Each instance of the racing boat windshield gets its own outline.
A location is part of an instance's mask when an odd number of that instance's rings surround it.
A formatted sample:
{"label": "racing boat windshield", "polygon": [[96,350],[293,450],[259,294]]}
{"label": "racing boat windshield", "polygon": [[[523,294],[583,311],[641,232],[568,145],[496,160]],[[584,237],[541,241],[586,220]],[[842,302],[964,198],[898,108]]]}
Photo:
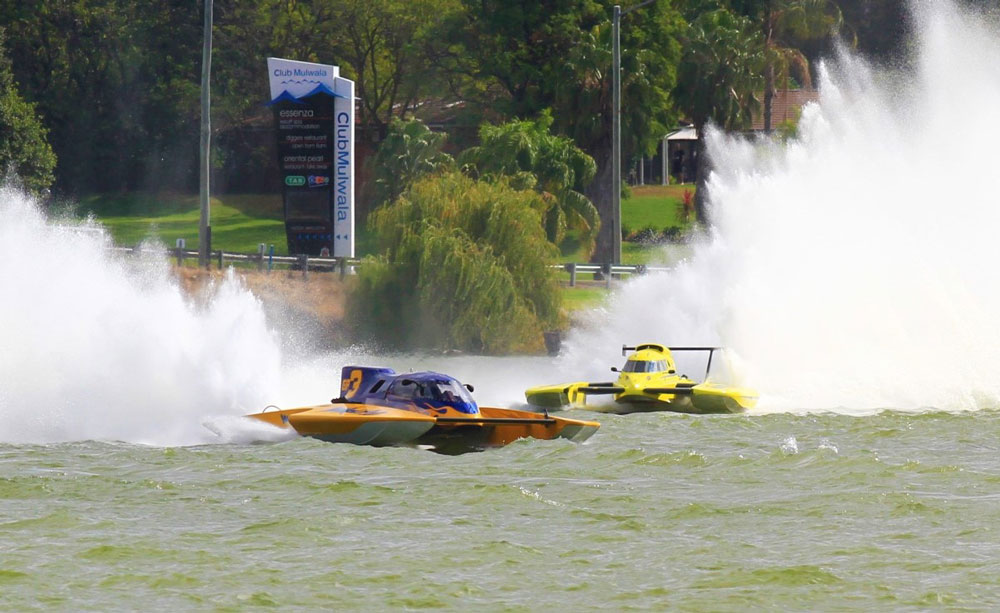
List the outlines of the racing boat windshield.
{"label": "racing boat windshield", "polygon": [[[475,407],[475,402],[465,387],[464,387],[455,380],[439,380],[430,385],[428,390],[432,396],[434,400],[450,405],[459,410],[463,410],[464,406]],[[475,412],[473,411],[464,411],[467,412]]]}
{"label": "racing boat windshield", "polygon": [[[442,376],[435,373],[416,373],[412,378],[407,377],[398,379],[391,384],[386,396],[395,400],[409,401],[423,408],[432,407],[438,409],[449,407],[459,412],[469,414],[475,414],[479,412],[477,404],[464,386],[454,379],[436,378]],[[433,378],[425,376],[431,374]]]}
{"label": "racing boat windshield", "polygon": [[649,372],[659,372],[666,371],[667,369],[666,361],[662,360],[649,361],[643,360],[627,360],[622,370],[624,372],[640,373]]}

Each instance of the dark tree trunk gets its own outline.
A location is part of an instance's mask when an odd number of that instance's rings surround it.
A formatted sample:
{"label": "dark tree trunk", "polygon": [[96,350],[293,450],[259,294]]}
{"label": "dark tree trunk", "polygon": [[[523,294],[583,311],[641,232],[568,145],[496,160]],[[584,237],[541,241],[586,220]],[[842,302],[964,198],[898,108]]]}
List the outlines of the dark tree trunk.
{"label": "dark tree trunk", "polygon": [[765,0],[763,8],[763,20],[764,56],[766,64],[764,74],[764,93],[763,116],[765,133],[771,133],[771,115],[774,90],[775,72],[773,63],[768,58],[768,51],[772,46],[774,31],[775,11],[772,0]]}
{"label": "dark tree trunk", "polygon": [[[612,164],[610,148],[610,143],[605,141],[597,148],[593,154],[597,168],[596,175],[586,190],[586,195],[596,207],[600,217],[601,225],[595,241],[595,249],[590,258],[591,263],[608,263],[614,259],[613,251],[614,247],[612,224],[613,195],[612,176]],[[620,185],[615,187],[620,190]]]}
{"label": "dark tree trunk", "polygon": [[765,69],[764,79],[763,114],[764,129],[765,133],[771,133],[772,107],[775,87],[774,83],[775,79],[775,70],[773,64],[768,64]]}
{"label": "dark tree trunk", "polygon": [[698,137],[696,141],[696,167],[695,178],[696,188],[694,200],[695,213],[697,222],[703,227],[708,227],[709,223],[707,211],[707,190],[706,185],[710,169],[708,156],[704,138],[704,125],[696,125],[696,134]]}

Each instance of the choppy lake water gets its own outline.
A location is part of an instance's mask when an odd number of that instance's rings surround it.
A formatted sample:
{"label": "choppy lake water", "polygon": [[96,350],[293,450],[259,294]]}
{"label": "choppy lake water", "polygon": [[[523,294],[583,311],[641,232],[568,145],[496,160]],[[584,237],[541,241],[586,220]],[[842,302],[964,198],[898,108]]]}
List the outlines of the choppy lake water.
{"label": "choppy lake water", "polygon": [[[36,203],[15,189],[0,192],[0,610],[470,610],[690,610],[995,609],[1000,607],[1000,267],[1000,201],[995,183],[1000,51],[995,16],[972,14],[942,0],[914,2],[913,55],[899,72],[875,69],[849,54],[820,69],[821,103],[804,108],[797,138],[782,144],[709,136],[711,229],[670,272],[631,281],[579,322],[558,358],[429,358],[310,346],[300,329],[267,318],[259,302],[233,278],[200,301],[188,301],[171,278],[165,256],[130,262],[111,255],[107,238],[52,223]],[[274,436],[237,418],[271,403],[287,407],[324,401],[337,393],[340,366],[355,363],[442,370],[473,384],[481,404],[519,405],[525,387],[558,381],[605,380],[622,344],[723,345],[732,350],[717,366],[761,392],[760,410],[740,416],[599,415],[603,427],[585,444],[522,440],[502,449],[451,457],[416,449],[374,449]],[[682,369],[697,376],[700,365],[678,361]]]}
{"label": "choppy lake water", "polygon": [[166,448],[94,442],[0,446],[0,608],[7,610],[244,610],[260,608],[366,610],[401,609],[571,610],[922,609],[941,607],[986,610],[1000,606],[1000,462],[997,458],[1000,412],[885,414],[862,417],[838,415],[687,416],[670,414],[600,415],[603,427],[587,444],[525,440],[502,449],[451,457],[416,449],[354,447],[302,439],[270,444],[227,444]]}

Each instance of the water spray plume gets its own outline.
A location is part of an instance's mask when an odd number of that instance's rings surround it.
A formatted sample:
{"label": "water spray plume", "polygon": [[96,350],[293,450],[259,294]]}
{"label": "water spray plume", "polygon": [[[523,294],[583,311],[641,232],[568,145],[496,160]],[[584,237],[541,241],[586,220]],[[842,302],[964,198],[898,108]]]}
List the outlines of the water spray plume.
{"label": "water spray plume", "polygon": [[1000,194],[995,179],[1000,126],[994,115],[1000,104],[1000,39],[995,21],[962,12],[948,2],[921,2],[913,6],[918,35],[911,70],[896,73],[876,70],[848,52],[820,69],[821,101],[803,109],[798,138],[785,144],[751,141],[714,132],[707,139],[714,170],[708,186],[713,228],[691,258],[671,273],[636,280],[614,298],[603,317],[569,340],[569,361],[586,362],[626,342],[653,340],[673,344],[718,343],[732,348],[745,381],[761,390],[763,408],[849,411],[990,408],[1000,406],[1000,269]]}
{"label": "water spray plume", "polygon": [[0,189],[0,286],[5,294],[0,303],[0,381],[0,443],[41,443],[84,440],[104,440],[163,445],[196,444],[215,439],[201,423],[212,414],[239,414],[263,405],[277,384],[281,356],[258,301],[232,278],[220,283],[210,300],[199,306],[187,299],[170,276],[167,258],[117,260],[109,250],[110,244],[96,226],[85,232],[49,222],[30,198],[14,188]]}

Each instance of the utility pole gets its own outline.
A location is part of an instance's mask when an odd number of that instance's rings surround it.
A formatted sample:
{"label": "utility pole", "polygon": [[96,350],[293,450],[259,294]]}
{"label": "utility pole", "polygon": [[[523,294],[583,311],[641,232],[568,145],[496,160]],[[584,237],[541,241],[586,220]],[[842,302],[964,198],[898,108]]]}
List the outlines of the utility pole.
{"label": "utility pole", "polygon": [[613,9],[613,98],[612,155],[612,196],[613,200],[612,217],[613,248],[612,264],[621,264],[622,237],[621,218],[621,140],[620,129],[621,111],[620,29],[621,9],[620,5],[615,5]]}
{"label": "utility pole", "polygon": [[621,264],[622,239],[621,216],[621,73],[620,50],[620,22],[622,17],[654,1],[654,0],[645,1],[622,12],[620,5],[615,5],[613,9],[613,109],[612,142],[612,196],[613,200],[612,215],[613,250],[613,264]]}
{"label": "utility pole", "polygon": [[200,217],[199,240],[199,267],[208,268],[210,264],[211,240],[210,211],[210,155],[211,133],[210,110],[210,85],[213,9],[213,0],[204,0],[204,23],[201,91],[200,176]]}

